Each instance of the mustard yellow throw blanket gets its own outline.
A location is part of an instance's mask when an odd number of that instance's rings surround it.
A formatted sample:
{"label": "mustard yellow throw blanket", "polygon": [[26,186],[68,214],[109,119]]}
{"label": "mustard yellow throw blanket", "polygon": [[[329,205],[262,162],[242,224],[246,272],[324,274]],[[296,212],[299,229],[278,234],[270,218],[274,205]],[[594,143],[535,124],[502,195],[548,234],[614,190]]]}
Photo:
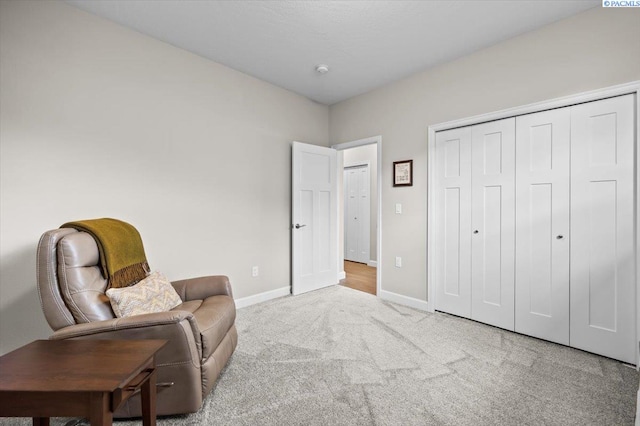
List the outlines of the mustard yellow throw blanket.
{"label": "mustard yellow throw blanket", "polygon": [[89,233],[95,239],[99,249],[103,276],[108,279],[108,287],[119,288],[128,286],[137,282],[146,277],[149,269],[141,238],[136,228],[125,222],[116,219],[102,218],[69,222],[62,225],[61,228],[72,228]]}

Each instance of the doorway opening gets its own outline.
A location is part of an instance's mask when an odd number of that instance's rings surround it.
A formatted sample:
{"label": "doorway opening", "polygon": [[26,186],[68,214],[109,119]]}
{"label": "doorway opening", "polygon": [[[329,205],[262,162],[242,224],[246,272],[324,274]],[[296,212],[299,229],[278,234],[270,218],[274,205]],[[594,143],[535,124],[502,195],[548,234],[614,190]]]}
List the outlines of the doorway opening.
{"label": "doorway opening", "polygon": [[339,232],[340,271],[340,284],[350,288],[376,295],[380,292],[380,228],[379,224],[380,200],[380,187],[379,158],[381,138],[377,136],[334,146],[338,151]]}
{"label": "doorway opening", "polygon": [[366,264],[345,260],[344,263],[345,278],[340,281],[340,285],[371,294],[376,296],[376,286],[377,272],[375,267],[371,267]]}

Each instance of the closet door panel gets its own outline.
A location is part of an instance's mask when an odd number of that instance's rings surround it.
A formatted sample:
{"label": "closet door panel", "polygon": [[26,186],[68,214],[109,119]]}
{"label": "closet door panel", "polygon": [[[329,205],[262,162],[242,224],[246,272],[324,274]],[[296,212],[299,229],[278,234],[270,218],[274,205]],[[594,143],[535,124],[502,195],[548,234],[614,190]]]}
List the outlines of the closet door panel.
{"label": "closet door panel", "polygon": [[345,235],[344,239],[345,247],[344,254],[345,260],[357,262],[359,259],[359,249],[358,245],[359,237],[359,224],[357,218],[359,214],[359,204],[358,195],[359,191],[358,182],[358,173],[356,168],[349,168],[344,170],[344,177],[345,189],[344,193],[345,199],[344,210]]}
{"label": "closet door panel", "polygon": [[472,297],[471,318],[486,323],[510,330],[514,330],[514,297],[515,191],[514,187],[515,173],[515,117],[473,126],[472,131],[472,245],[471,250],[472,268]]}
{"label": "closet door panel", "polygon": [[569,241],[570,115],[570,107],[516,117],[516,270],[515,293],[515,331],[566,345],[569,344]]}
{"label": "closet door panel", "polygon": [[359,224],[359,243],[358,247],[359,253],[359,261],[363,263],[368,263],[370,260],[370,232],[371,234],[370,223],[370,171],[369,166],[359,168],[358,172],[359,206],[358,220]]}
{"label": "closet door panel", "polygon": [[369,184],[369,165],[348,167],[344,169],[344,184],[345,204],[344,217],[345,229],[344,250],[345,260],[363,263],[369,262],[370,244],[370,217]]}
{"label": "closet door panel", "polygon": [[634,103],[634,94],[572,106],[571,129],[571,161],[572,165],[571,186],[571,295],[570,344],[575,347],[631,363],[636,363],[635,332],[635,311],[636,291],[635,287],[634,214]]}
{"label": "closet door panel", "polygon": [[436,240],[435,255],[436,260],[435,269],[436,284],[435,309],[468,318],[471,317],[471,187],[471,127],[437,132],[435,153],[436,173],[436,222],[434,231]]}

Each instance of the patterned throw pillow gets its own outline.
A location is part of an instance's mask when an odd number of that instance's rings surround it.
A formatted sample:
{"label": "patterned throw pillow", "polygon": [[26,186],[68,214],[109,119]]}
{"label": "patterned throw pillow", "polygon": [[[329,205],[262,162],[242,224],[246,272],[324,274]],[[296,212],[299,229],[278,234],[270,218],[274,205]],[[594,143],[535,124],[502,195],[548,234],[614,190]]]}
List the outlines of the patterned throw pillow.
{"label": "patterned throw pillow", "polygon": [[133,286],[122,288],[111,288],[106,291],[106,295],[109,297],[112,308],[116,316],[120,318],[149,313],[168,311],[182,303],[182,300],[168,280],[163,275],[156,271],[152,273],[142,280]]}

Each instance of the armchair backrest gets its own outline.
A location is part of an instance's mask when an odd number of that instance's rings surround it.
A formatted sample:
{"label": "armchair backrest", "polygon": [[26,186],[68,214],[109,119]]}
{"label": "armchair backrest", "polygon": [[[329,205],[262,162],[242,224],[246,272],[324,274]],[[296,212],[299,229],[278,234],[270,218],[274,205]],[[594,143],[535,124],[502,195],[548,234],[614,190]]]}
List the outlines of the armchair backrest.
{"label": "armchair backrest", "polygon": [[75,324],[111,319],[115,317],[105,292],[107,287],[107,280],[102,276],[100,264],[98,247],[94,239],[89,234],[68,228],[46,231],[39,241],[37,255],[37,272],[38,290],[43,311],[51,328],[55,330]]}

